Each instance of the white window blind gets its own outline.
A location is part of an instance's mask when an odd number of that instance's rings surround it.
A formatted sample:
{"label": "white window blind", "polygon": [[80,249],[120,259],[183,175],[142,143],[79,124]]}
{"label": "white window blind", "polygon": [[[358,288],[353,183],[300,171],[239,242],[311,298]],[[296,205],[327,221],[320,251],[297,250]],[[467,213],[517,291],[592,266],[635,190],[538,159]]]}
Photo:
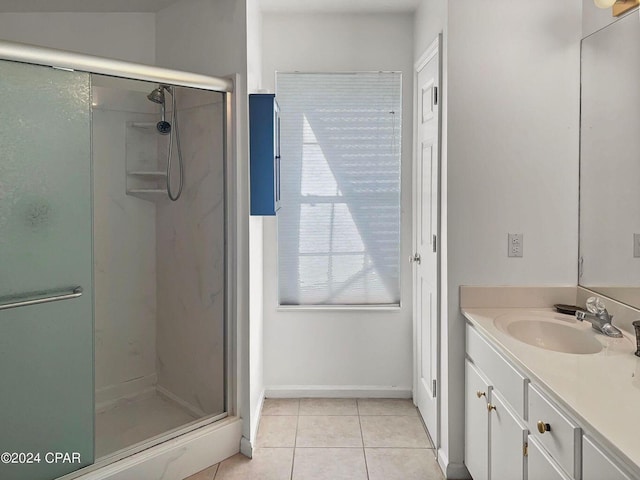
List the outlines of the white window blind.
{"label": "white window blind", "polygon": [[400,301],[400,156],[401,134],[401,74],[394,72],[330,74],[277,73],[277,99],[281,112],[281,208],[278,214],[278,276],[280,305],[398,305]]}

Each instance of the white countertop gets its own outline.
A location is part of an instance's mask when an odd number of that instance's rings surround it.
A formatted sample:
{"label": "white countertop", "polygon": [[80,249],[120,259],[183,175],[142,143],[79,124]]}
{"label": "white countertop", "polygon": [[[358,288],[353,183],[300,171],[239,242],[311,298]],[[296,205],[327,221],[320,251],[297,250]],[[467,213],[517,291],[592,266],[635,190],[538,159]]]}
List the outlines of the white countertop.
{"label": "white countertop", "polygon": [[[634,355],[636,339],[624,331],[625,339],[610,338],[593,331],[596,339],[603,345],[603,350],[594,354],[570,354],[552,351],[526,344],[501,331],[493,322],[500,315],[542,312],[555,313],[553,309],[531,308],[466,308],[461,311],[472,325],[497,346],[535,383],[545,387],[566,410],[576,418],[595,439],[607,443],[633,464],[640,473],[640,358]],[[577,321],[566,315],[556,314],[564,321]],[[589,322],[583,322],[586,331],[592,330]]]}

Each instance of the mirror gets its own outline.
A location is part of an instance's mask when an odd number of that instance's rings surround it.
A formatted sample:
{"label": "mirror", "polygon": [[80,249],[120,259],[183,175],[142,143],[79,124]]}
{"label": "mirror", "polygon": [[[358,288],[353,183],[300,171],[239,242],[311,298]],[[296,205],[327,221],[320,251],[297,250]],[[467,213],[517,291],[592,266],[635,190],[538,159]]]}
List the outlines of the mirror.
{"label": "mirror", "polygon": [[636,11],[582,40],[581,84],[580,207],[580,262],[579,285],[640,309],[640,18]]}

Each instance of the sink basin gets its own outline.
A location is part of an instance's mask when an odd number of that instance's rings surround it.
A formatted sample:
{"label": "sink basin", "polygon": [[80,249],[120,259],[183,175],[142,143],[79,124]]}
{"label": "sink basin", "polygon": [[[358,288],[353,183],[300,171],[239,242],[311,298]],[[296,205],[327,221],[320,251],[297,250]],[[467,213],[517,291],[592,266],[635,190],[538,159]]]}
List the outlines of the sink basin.
{"label": "sink basin", "polygon": [[592,329],[589,323],[585,324],[569,317],[563,315],[549,313],[545,314],[541,312],[540,314],[529,313],[525,314],[507,314],[497,317],[494,321],[495,326],[503,332],[517,340],[542,349],[572,354],[594,354],[599,352],[603,349],[603,345],[596,338],[597,333]]}

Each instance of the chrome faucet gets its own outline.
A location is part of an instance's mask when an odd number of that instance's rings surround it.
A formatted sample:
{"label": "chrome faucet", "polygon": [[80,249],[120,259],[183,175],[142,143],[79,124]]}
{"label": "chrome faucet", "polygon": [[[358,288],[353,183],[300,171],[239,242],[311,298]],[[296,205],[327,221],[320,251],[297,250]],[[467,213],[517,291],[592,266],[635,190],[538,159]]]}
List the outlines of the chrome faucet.
{"label": "chrome faucet", "polygon": [[611,337],[619,338],[623,336],[620,330],[611,324],[613,316],[609,314],[600,298],[596,297],[591,297],[587,299],[586,305],[588,312],[582,311],[580,310],[576,311],[576,318],[581,321],[587,320],[591,323],[593,328],[605,335]]}

